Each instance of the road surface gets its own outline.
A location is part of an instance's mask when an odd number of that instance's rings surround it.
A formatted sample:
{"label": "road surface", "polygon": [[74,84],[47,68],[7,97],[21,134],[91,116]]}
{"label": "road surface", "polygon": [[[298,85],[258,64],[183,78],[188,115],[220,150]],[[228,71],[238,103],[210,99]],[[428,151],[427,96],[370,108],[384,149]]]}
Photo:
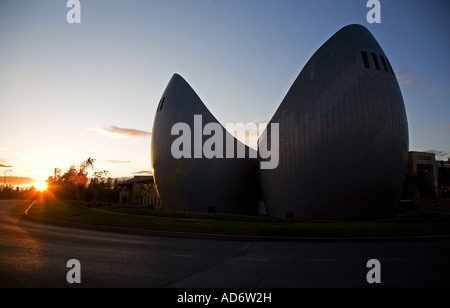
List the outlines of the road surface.
{"label": "road surface", "polygon": [[[21,201],[0,201],[0,287],[110,287],[189,288],[278,288],[325,287],[450,287],[450,240],[389,241],[375,242],[250,242],[207,240],[137,235],[64,227],[31,222],[23,219],[23,213],[29,203]],[[369,284],[366,277],[371,268],[367,268],[367,261],[376,258],[380,263],[380,284]],[[72,269],[67,267],[67,262],[73,259],[80,261],[80,284],[69,284],[66,275]]]}

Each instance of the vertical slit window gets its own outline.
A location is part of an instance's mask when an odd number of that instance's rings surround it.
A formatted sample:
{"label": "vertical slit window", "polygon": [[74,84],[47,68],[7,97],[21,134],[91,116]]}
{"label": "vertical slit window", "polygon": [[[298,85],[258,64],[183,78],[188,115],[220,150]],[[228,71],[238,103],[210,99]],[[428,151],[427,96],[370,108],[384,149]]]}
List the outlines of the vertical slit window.
{"label": "vertical slit window", "polygon": [[164,96],[161,100],[159,106],[160,104],[159,109],[160,110],[162,110],[164,103],[165,98]]}
{"label": "vertical slit window", "polygon": [[369,69],[370,67],[369,61],[367,55],[367,53],[365,52],[361,52],[362,58],[363,58],[364,66],[365,68]]}
{"label": "vertical slit window", "polygon": [[384,68],[386,72],[389,72],[386,62],[383,56],[381,54],[380,56],[381,60]]}
{"label": "vertical slit window", "polygon": [[386,56],[386,60],[388,65],[390,69],[392,74],[395,75],[395,73],[387,57]]}
{"label": "vertical slit window", "polygon": [[162,100],[161,98],[158,104],[157,111],[158,113],[159,111],[161,106],[161,102]]}
{"label": "vertical slit window", "polygon": [[377,56],[375,53],[372,53],[372,57],[375,64],[375,66],[377,70],[380,70],[380,67]]}

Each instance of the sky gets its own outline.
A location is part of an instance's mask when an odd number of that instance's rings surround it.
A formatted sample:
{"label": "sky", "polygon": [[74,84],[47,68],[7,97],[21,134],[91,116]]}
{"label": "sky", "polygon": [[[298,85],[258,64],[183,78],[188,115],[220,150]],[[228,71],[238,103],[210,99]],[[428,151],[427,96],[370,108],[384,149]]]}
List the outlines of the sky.
{"label": "sky", "polygon": [[407,111],[411,151],[430,151],[436,153],[437,159],[447,159],[450,153],[450,1],[446,0],[381,0],[381,23],[368,23],[366,16],[369,11],[366,0],[317,0],[313,1],[289,0],[81,0],[80,23],[69,23],[66,18],[69,11],[66,0],[0,0],[0,175],[30,178],[36,181],[46,180],[58,168],[65,172],[73,165],[78,166],[88,158],[96,159],[95,170],[108,170],[111,177],[130,177],[151,172],[150,148],[153,119],[161,96],[172,75],[177,72],[190,84],[208,108],[221,123],[238,122],[244,123],[269,121],[303,67],[319,47],[343,26],[356,23],[368,28],[388,56],[398,78]]}

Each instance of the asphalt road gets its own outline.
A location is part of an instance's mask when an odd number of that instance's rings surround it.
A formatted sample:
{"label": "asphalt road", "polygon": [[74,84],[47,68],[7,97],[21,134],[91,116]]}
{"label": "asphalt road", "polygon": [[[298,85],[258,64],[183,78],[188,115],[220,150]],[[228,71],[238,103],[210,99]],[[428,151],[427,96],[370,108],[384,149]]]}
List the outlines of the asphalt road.
{"label": "asphalt road", "polygon": [[[325,287],[450,287],[450,240],[432,240],[365,242],[251,242],[206,240],[138,235],[64,227],[25,221],[22,216],[26,206],[19,201],[0,201],[0,287],[81,287],[220,288],[278,288]],[[366,267],[369,259],[377,259],[380,263],[381,284],[369,284],[365,277],[371,269]],[[67,261],[76,258],[80,263],[81,284],[68,284],[66,277],[71,268],[67,268]]]}

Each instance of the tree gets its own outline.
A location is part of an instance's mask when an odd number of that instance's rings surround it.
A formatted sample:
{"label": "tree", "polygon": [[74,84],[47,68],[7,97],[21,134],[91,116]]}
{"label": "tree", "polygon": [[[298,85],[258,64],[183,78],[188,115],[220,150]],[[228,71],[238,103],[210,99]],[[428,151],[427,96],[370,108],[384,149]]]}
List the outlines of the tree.
{"label": "tree", "polygon": [[94,169],[95,159],[91,158],[86,159],[88,160],[82,162],[79,168],[73,165],[70,168],[70,169],[61,176],[57,178],[53,179],[52,187],[53,193],[57,198],[68,200],[72,199],[80,200],[84,200],[88,198],[86,189],[88,182],[88,174],[87,169]]}
{"label": "tree", "polygon": [[[109,177],[110,172],[106,170],[99,171],[95,171],[91,179],[88,178],[88,169],[95,170],[94,166],[96,159],[90,158],[82,162],[78,168],[75,166],[71,166],[70,169],[61,176],[49,177],[48,182],[50,193],[57,198],[65,200],[77,200],[109,202],[114,202],[118,200],[120,191],[119,182],[116,178],[115,180]],[[55,175],[57,174],[56,170],[60,170],[55,168]]]}
{"label": "tree", "polygon": [[94,196],[94,200],[96,201],[100,201],[102,200],[107,202],[108,200],[108,191],[111,187],[112,179],[108,181],[107,179],[105,182],[104,178],[110,173],[106,170],[102,170],[104,171],[96,171],[88,186],[88,191]]}
{"label": "tree", "polygon": [[84,172],[86,168],[89,168],[94,169],[94,164],[96,160],[96,159],[89,158],[85,161],[83,161],[80,167],[83,171]]}

